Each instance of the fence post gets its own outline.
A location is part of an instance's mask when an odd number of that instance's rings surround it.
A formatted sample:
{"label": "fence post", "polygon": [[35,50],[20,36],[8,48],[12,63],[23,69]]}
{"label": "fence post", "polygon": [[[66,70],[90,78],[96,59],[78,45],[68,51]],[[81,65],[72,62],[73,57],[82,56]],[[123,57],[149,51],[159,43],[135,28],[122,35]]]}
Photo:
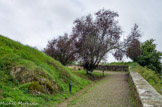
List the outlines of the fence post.
{"label": "fence post", "polygon": [[72,83],[69,83],[69,91],[71,95],[72,89]]}

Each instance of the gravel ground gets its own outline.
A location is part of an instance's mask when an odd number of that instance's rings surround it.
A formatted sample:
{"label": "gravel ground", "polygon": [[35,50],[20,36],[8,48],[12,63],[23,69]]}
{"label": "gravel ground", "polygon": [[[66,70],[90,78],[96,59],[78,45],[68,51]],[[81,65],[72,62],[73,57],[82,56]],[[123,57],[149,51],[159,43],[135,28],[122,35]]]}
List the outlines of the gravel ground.
{"label": "gravel ground", "polygon": [[69,103],[68,107],[133,107],[133,105],[130,93],[129,85],[127,80],[128,76],[128,73],[122,72],[104,72],[110,74],[102,80],[98,82],[90,88],[83,93],[83,94],[76,98],[72,101]]}

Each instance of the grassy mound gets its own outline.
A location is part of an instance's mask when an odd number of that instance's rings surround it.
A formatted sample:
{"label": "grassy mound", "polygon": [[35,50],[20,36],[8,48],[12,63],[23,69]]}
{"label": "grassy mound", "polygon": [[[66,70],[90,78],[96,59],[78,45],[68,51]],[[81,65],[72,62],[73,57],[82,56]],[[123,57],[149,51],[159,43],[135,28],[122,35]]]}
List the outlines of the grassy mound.
{"label": "grassy mound", "polygon": [[18,106],[24,105],[33,106],[31,105],[37,106],[50,105],[54,103],[60,102],[61,99],[71,96],[68,91],[69,91],[68,84],[72,82],[73,86],[72,94],[76,93],[76,92],[84,87],[90,83],[90,82],[79,77],[71,73],[68,68],[65,67],[57,61],[48,56],[41,52],[36,49],[26,46],[14,41],[0,35],[0,102],[4,102],[0,106],[5,105],[5,104]]}

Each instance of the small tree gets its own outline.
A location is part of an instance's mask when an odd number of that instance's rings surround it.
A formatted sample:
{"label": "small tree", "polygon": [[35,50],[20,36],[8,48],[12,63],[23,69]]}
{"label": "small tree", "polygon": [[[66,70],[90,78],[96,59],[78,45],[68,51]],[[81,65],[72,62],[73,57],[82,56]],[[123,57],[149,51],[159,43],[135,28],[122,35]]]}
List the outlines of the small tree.
{"label": "small tree", "polygon": [[[114,19],[119,15],[115,12],[108,10],[104,10],[104,9],[95,13],[95,19],[93,19],[92,15],[88,15],[88,16],[76,19],[74,22],[75,25],[73,29],[73,38],[74,36],[76,41],[75,45],[77,49],[78,55],[79,53],[79,58],[82,63],[83,67],[88,71],[90,71],[92,72],[97,66],[100,62],[101,60],[105,59],[107,53],[110,52],[114,52],[111,50],[118,49],[120,46],[120,41],[119,43],[120,38],[121,30],[119,25],[118,24],[117,20]],[[118,52],[122,52],[120,51],[115,51]],[[119,55],[117,54],[116,54],[117,56]]]}
{"label": "small tree", "polygon": [[49,41],[47,46],[44,50],[44,52],[55,59],[59,61],[64,65],[66,65],[74,61],[76,57],[76,49],[74,43],[74,39],[73,39],[68,36],[69,35],[65,33],[63,36],[60,36],[56,39],[52,39],[54,40]]}
{"label": "small tree", "polygon": [[141,54],[140,43],[139,38],[141,37],[141,33],[139,29],[138,30],[138,26],[136,23],[133,28],[132,27],[131,32],[129,36],[128,37],[128,41],[127,39],[128,45],[128,47],[126,53],[127,56],[134,61],[137,61],[138,58]]}
{"label": "small tree", "polygon": [[161,61],[162,57],[162,52],[157,51],[156,48],[156,44],[152,43],[155,41],[152,39],[145,41],[141,46],[142,53],[139,57],[137,62],[141,65],[143,66],[147,66],[149,68],[157,72],[158,73],[162,73],[161,71],[162,71]]}

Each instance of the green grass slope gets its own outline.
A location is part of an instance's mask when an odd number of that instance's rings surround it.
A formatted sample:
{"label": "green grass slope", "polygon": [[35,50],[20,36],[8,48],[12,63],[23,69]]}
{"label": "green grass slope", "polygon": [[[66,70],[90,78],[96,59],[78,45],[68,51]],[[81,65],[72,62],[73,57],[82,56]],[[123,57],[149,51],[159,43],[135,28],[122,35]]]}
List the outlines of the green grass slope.
{"label": "green grass slope", "polygon": [[[71,73],[68,68],[65,67],[57,61],[48,56],[41,52],[36,49],[26,46],[0,35],[0,106],[20,106],[24,105],[29,106],[45,106],[60,102],[61,100],[70,96],[90,83],[90,82],[79,77]],[[72,94],[69,94],[69,83],[73,83]]]}
{"label": "green grass slope", "polygon": [[161,75],[157,73],[154,73],[156,72],[152,70],[147,68],[148,67],[143,67],[136,63],[131,63],[129,64],[130,68],[130,71],[135,71],[142,75],[142,77],[146,79],[157,91],[158,92],[161,94],[162,94],[162,75]]}

